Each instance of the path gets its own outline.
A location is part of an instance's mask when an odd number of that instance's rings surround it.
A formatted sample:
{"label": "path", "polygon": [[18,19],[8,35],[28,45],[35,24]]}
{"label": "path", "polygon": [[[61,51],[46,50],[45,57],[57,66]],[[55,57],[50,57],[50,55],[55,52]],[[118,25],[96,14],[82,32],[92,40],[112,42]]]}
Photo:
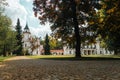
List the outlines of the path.
{"label": "path", "polygon": [[120,60],[116,60],[96,61],[72,61],[54,60],[49,60],[35,59],[31,59],[27,57],[23,56],[19,56],[17,57],[11,58],[2,63],[0,69],[0,80],[119,80],[120,78]]}
{"label": "path", "polygon": [[19,60],[28,59],[32,59],[25,56],[17,56],[15,57],[9,58],[4,61],[6,61]]}

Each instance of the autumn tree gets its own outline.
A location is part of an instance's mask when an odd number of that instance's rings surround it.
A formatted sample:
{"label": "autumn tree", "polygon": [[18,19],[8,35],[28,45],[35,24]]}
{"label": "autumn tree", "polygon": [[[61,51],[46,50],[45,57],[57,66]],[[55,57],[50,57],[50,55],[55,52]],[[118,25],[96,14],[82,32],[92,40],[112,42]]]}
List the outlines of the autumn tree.
{"label": "autumn tree", "polygon": [[57,41],[54,37],[50,36],[49,37],[49,42],[51,49],[55,49],[55,48],[57,45]]}
{"label": "autumn tree", "polygon": [[120,4],[120,1],[118,0],[106,0],[108,1],[104,0],[103,1],[103,6],[104,4],[103,10],[104,8],[105,18],[103,23],[104,25],[103,26],[105,30],[104,31],[104,35],[105,41],[107,44],[107,48],[108,46],[109,50],[114,50],[115,51],[115,55],[116,54],[120,53],[120,6],[119,8]]}
{"label": "autumn tree", "polygon": [[120,23],[119,25],[120,21],[120,10],[119,5],[120,7],[120,1],[118,0],[103,0],[99,3],[101,4],[101,9],[96,12],[97,13],[92,16],[95,16],[90,19],[92,21],[88,24],[95,30],[93,31],[96,31],[98,36],[99,34],[105,43],[106,45],[106,49],[107,48],[112,51],[114,50],[115,51],[115,55],[116,54],[120,53],[120,35],[119,37],[120,33]]}
{"label": "autumn tree", "polygon": [[61,40],[59,39],[54,38],[56,37],[51,36],[49,37],[50,43],[51,50],[52,49],[62,49],[63,47],[63,45],[61,44],[63,44]]}
{"label": "autumn tree", "polygon": [[95,11],[95,7],[99,8],[97,7],[100,5],[96,5],[98,2],[98,0],[93,1],[89,0],[34,0],[33,5],[34,5],[34,9],[33,7],[36,17],[38,12],[39,14],[39,18],[42,24],[43,23],[48,22],[52,23],[51,29],[52,29],[54,35],[55,33],[55,37],[60,38],[62,38],[63,41],[66,41],[71,42],[76,41],[74,42],[76,46],[75,45],[76,53],[75,51],[76,57],[81,57],[81,51],[80,53],[81,44],[81,39],[79,27],[84,24],[85,24],[85,19],[87,22],[90,13],[92,13],[92,11]]}

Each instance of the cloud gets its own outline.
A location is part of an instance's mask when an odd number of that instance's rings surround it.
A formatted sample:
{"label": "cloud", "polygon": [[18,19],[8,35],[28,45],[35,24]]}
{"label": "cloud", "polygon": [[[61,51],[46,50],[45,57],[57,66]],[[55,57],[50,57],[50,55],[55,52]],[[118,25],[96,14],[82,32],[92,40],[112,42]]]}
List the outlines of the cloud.
{"label": "cloud", "polygon": [[49,23],[45,24],[46,25],[41,25],[39,20],[37,20],[39,19],[35,17],[34,14],[31,14],[29,17],[29,21],[32,23],[29,23],[31,27],[30,26],[31,33],[43,38],[47,35],[45,34],[50,34],[51,32]]}
{"label": "cloud", "polygon": [[6,14],[11,18],[13,23],[12,23],[14,27],[16,25],[18,17],[20,19],[21,23],[22,26],[26,24],[27,15],[28,13],[25,8],[25,7],[18,2],[21,0],[7,0],[8,4],[8,6],[6,8]]}
{"label": "cloud", "polygon": [[26,0],[26,2],[30,2],[34,0]]}
{"label": "cloud", "polygon": [[31,32],[31,34],[33,34],[37,36],[42,38],[42,39],[47,35],[45,34],[50,34],[51,33],[50,26],[51,25],[47,24],[42,26],[41,25],[37,27],[29,27]]}
{"label": "cloud", "polygon": [[21,22],[22,30],[25,26],[27,21],[29,27],[32,34],[32,35],[36,35],[36,36],[44,38],[47,33],[50,34],[51,33],[50,26],[49,24],[44,25],[40,25],[40,20],[39,22],[38,18],[35,17],[33,12],[32,9],[33,5],[32,4],[33,0],[5,0],[8,2],[9,6],[6,7],[6,14],[11,18],[13,23],[12,22],[13,26],[16,26],[17,21],[18,17],[20,20],[20,24]]}

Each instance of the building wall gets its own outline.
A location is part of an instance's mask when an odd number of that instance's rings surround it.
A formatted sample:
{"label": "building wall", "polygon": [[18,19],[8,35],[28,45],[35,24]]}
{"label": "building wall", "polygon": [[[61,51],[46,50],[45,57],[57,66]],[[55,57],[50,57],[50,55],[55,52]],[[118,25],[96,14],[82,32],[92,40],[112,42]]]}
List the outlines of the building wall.
{"label": "building wall", "polygon": [[[40,45],[40,39],[39,38],[35,38],[31,36],[31,34],[29,32],[23,32],[23,40],[22,41],[23,41],[23,47],[26,52],[28,50],[28,52],[30,55],[41,55],[41,51],[42,51],[43,47],[42,45]],[[33,46],[35,46],[35,48],[32,51]],[[33,40],[33,38],[35,39]],[[32,41],[32,44],[31,41]],[[33,40],[33,41],[32,40]]]}
{"label": "building wall", "polygon": [[[82,43],[81,47],[82,46],[81,50],[81,54],[84,55],[114,55],[114,51],[109,51],[109,50],[105,48],[101,48],[100,45],[100,41],[96,41],[96,43],[95,44],[87,45],[83,45]],[[68,47],[70,46],[66,45],[64,47],[63,45],[64,55],[74,55],[75,53],[75,49],[72,49]]]}

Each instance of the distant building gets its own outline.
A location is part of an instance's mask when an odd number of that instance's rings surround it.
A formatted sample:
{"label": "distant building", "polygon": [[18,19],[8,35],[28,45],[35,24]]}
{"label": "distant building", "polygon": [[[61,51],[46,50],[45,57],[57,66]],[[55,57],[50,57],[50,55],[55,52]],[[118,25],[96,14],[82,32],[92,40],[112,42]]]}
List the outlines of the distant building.
{"label": "distant building", "polygon": [[31,35],[31,33],[27,24],[26,25],[23,32],[23,40],[22,38],[23,44],[23,49],[26,54],[35,55],[41,55],[42,53],[43,47],[44,46],[40,44],[40,38],[36,37]]}
{"label": "distant building", "polygon": [[63,55],[63,50],[61,49],[57,49],[59,50],[50,50],[51,54],[54,55]]}
{"label": "distant building", "polygon": [[[108,49],[104,48],[103,49],[100,45],[100,41],[96,39],[96,43],[91,44],[87,44],[83,43],[81,45],[81,55],[114,55],[114,51],[109,51]],[[63,48],[63,53],[64,51],[63,55],[75,55],[75,49],[74,48],[70,48],[70,46],[68,45],[64,45]]]}
{"label": "distant building", "polygon": [[[110,51],[106,48],[101,47],[100,44],[101,46],[101,42],[97,37],[95,41],[96,42],[89,44],[89,42],[85,41],[85,42],[81,44],[81,55],[114,55],[114,51]],[[96,32],[93,32],[90,27],[80,27],[80,30],[81,34],[80,32],[81,38],[83,38],[87,36],[95,36]],[[62,54],[67,55],[71,55],[69,54],[74,55],[75,53],[75,48],[69,48],[71,47],[67,44],[68,45],[64,45],[63,48],[64,53]]]}

